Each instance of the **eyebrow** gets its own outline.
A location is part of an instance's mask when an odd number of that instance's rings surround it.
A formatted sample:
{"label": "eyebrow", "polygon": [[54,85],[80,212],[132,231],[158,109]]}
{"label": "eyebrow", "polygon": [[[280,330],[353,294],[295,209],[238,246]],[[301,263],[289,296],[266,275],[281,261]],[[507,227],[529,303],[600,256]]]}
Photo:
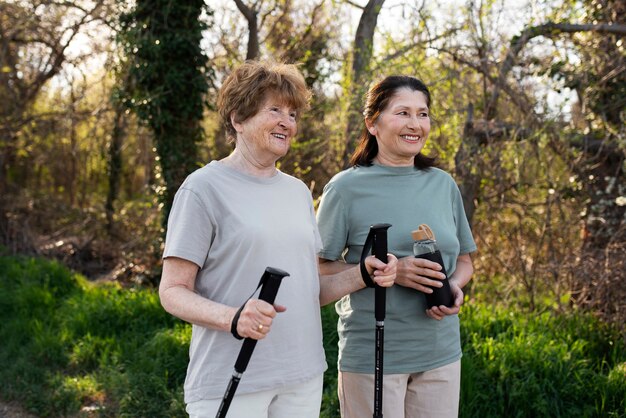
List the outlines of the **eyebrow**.
{"label": "eyebrow", "polygon": [[[392,106],[391,109],[395,110],[399,110],[410,109],[411,107],[412,106],[400,105],[395,105],[397,106]],[[424,111],[424,110],[428,111],[430,109],[427,107],[420,107],[415,110],[420,111]]]}

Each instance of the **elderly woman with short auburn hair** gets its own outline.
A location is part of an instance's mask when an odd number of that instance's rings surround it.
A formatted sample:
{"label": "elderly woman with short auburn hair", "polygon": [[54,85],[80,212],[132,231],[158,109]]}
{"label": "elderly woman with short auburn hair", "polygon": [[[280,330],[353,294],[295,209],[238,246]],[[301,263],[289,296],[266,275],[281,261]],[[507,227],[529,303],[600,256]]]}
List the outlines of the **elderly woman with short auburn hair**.
{"label": "elderly woman with short auburn hair", "polygon": [[[287,153],[297,130],[297,121],[308,106],[310,93],[297,66],[262,62],[245,62],[225,80],[218,97],[219,115],[235,148],[230,155],[219,161],[213,161],[190,175],[177,192],[169,219],[164,255],[163,274],[159,292],[162,304],[168,312],[193,324],[189,366],[184,387],[187,412],[193,417],[215,416],[231,374],[241,344],[234,336],[260,340],[230,407],[228,417],[319,417],[325,364],[319,307],[366,286],[357,267],[335,275],[319,276],[316,255],[321,246],[311,195],[304,183],[278,170],[275,163]],[[268,265],[291,273],[283,282],[274,305],[255,298],[246,300],[257,286],[259,278]],[[391,255],[387,265],[372,257],[366,260],[368,271],[380,286],[390,286],[394,283],[397,259]],[[235,313],[243,306],[238,319]]]}

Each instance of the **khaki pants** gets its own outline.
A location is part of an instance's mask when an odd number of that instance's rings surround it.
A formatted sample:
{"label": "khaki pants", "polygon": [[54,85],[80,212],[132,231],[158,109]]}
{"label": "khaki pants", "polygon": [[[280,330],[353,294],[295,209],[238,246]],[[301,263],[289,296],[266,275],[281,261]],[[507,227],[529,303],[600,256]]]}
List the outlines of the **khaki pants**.
{"label": "khaki pants", "polygon": [[[384,375],[383,382],[383,417],[388,418],[458,418],[461,360],[433,370],[410,374],[396,374]],[[356,418],[371,417],[373,413],[374,387],[374,374],[339,372],[338,385],[338,391],[342,418]]]}

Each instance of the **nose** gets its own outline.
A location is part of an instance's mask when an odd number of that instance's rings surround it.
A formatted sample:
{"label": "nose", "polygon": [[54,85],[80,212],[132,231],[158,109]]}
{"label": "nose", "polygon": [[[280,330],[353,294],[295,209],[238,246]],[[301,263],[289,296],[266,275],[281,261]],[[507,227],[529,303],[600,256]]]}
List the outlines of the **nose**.
{"label": "nose", "polygon": [[295,118],[293,117],[287,113],[281,112],[280,114],[281,116],[279,120],[279,126],[283,127],[284,128],[291,128],[295,127],[297,123],[296,122]]}
{"label": "nose", "polygon": [[421,131],[421,126],[419,118],[417,115],[411,115],[407,123],[407,128],[414,130],[418,130]]}

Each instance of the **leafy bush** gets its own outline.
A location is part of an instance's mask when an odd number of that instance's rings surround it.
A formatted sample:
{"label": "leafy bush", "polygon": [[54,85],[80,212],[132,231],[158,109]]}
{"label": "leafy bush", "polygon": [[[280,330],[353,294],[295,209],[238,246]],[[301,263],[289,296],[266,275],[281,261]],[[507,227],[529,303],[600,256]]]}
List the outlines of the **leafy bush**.
{"label": "leafy bush", "polygon": [[[16,400],[40,416],[63,416],[76,414],[83,407],[96,408],[103,417],[160,417],[185,416],[182,387],[186,371],[191,328],[162,311],[155,290],[139,289],[124,289],[115,284],[92,284],[54,262],[29,258],[0,257],[0,382],[0,397]],[[588,315],[524,314],[516,310],[469,303],[462,310],[462,332],[464,352],[462,371],[461,417],[624,417],[626,409],[626,349],[622,335]],[[321,416],[325,418],[338,417],[336,361],[337,357],[336,313],[332,305],[322,308],[325,346],[329,368],[326,373]]]}
{"label": "leafy bush", "polygon": [[577,314],[557,315],[548,312],[541,314],[525,314],[509,309],[470,305],[463,308],[462,329],[464,356],[462,362],[462,390],[461,417],[487,416],[528,417],[622,417],[626,410],[624,375],[616,371],[624,369],[626,360],[623,339],[617,332],[590,316]]}

